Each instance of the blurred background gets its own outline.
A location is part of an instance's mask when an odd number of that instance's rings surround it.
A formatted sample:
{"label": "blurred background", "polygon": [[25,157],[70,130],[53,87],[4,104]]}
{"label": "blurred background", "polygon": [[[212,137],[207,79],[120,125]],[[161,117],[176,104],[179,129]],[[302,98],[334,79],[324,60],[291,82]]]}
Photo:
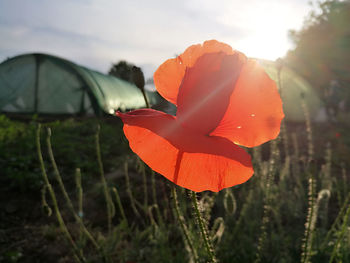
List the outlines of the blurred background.
{"label": "blurred background", "polygon": [[136,64],[142,68],[147,78],[152,77],[153,73],[158,66],[167,59],[181,53],[189,46],[196,43],[201,43],[209,39],[216,39],[226,43],[250,57],[273,60],[284,56],[295,44],[289,37],[289,30],[300,30],[306,17],[313,11],[318,14],[322,12],[317,4],[311,5],[308,0],[280,1],[275,0],[265,1],[252,0],[246,1],[220,1],[216,2],[203,0],[177,1],[163,1],[159,0],[143,1],[78,0],[74,1],[64,0],[59,2],[48,0],[23,1],[19,0],[3,0],[0,4],[0,31],[2,38],[0,46],[0,60],[23,53],[40,52],[59,56],[103,72],[108,72],[111,64],[121,60],[126,60]]}
{"label": "blurred background", "polygon": [[[286,117],[282,124],[280,136],[276,140],[247,151],[252,155],[255,174],[247,183],[217,193],[205,192],[197,195],[209,235],[219,262],[233,263],[252,262],[308,263],[313,262],[350,262],[350,135],[350,0],[323,0],[319,1],[297,0],[180,0],[176,1],[154,0],[145,1],[81,0],[0,0],[0,262],[107,262],[135,263],[140,262],[208,262],[208,257],[196,223],[187,193],[152,171],[131,151],[122,131],[122,123],[114,115],[117,110],[123,111],[146,107],[145,97],[153,108],[176,114],[176,107],[168,103],[155,92],[153,73],[161,63],[182,53],[188,46],[212,39],[227,43],[251,58],[255,58],[278,85]],[[57,200],[53,201],[52,188]],[[45,180],[46,175],[53,188]],[[42,122],[41,132],[37,127]]]}
{"label": "blurred background", "polygon": [[[291,69],[307,82],[302,85],[307,97],[317,97],[310,107],[319,109],[323,105],[324,109],[313,113],[320,120],[324,119],[325,115],[336,114],[349,108],[349,61],[349,1],[310,1],[306,0],[276,1],[220,1],[216,2],[203,0],[177,1],[110,1],[79,0],[75,1],[36,1],[2,0],[0,4],[0,62],[19,55],[30,53],[43,53],[63,58],[82,66],[105,74],[109,73],[130,82],[131,67],[135,65],[141,69],[144,75],[147,90],[154,90],[152,76],[158,66],[167,59],[182,53],[186,47],[210,39],[216,39],[226,43],[250,57],[274,62],[279,58],[283,58],[283,64],[287,69]],[[1,97],[8,97],[8,93],[2,92]],[[5,75],[3,66],[0,74]],[[1,84],[0,88],[4,89],[5,84]],[[293,100],[288,94],[288,101]],[[293,111],[299,111],[297,106]],[[106,112],[111,111],[107,106]]]}

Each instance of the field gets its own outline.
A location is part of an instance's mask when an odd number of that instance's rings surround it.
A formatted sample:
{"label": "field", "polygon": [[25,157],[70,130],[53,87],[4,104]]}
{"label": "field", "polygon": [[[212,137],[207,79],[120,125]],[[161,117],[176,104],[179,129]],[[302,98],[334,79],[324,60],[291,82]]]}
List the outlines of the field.
{"label": "field", "polygon": [[[38,123],[43,121],[35,117],[27,122],[11,120],[4,115],[0,117],[1,208],[0,213],[0,262],[207,262],[214,261],[231,263],[240,262],[350,262],[350,232],[349,225],[350,209],[349,174],[350,142],[346,134],[348,128],[346,122],[331,123],[310,123],[306,112],[306,121],[299,123],[283,123],[281,134],[276,140],[248,150],[253,159],[255,174],[247,183],[215,193],[205,192],[195,195],[197,202],[193,199],[193,193],[176,186],[159,175],[152,172],[129,148],[122,131],[122,124],[118,118],[106,119],[70,119],[42,123],[40,130]],[[203,226],[198,221],[193,204],[199,205]],[[212,248],[211,253],[207,253],[207,246]],[[39,156],[44,157],[41,164]]]}

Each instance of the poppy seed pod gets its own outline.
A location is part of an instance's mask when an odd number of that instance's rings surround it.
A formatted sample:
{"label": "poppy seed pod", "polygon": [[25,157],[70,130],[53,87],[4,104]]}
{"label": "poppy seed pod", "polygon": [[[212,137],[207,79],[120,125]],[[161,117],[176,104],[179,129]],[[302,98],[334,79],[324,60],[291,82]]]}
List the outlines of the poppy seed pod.
{"label": "poppy seed pod", "polygon": [[141,90],[143,90],[145,85],[145,81],[143,72],[142,72],[141,68],[134,66],[132,68],[132,79],[135,85]]}

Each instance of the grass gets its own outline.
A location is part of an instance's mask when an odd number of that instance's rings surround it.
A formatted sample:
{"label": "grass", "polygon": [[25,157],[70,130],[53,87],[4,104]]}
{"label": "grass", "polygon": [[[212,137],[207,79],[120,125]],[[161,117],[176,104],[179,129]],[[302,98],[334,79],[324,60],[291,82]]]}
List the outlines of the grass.
{"label": "grass", "polygon": [[[224,190],[218,193],[204,192],[197,195],[199,211],[194,210],[192,205],[193,195],[169,182],[160,175],[154,173],[131,152],[121,130],[121,123],[117,120],[69,120],[44,123],[40,134],[40,152],[43,158],[41,167],[36,152],[37,119],[30,122],[18,122],[1,115],[0,122],[1,207],[0,218],[0,262],[193,262],[198,263],[216,260],[223,263],[248,262],[350,262],[349,195],[349,142],[346,135],[347,129],[345,121],[336,128],[343,136],[334,136],[335,130],[327,124],[297,123],[284,123],[281,136],[276,140],[248,150],[253,158],[255,174],[247,183]],[[208,246],[202,237],[204,231],[212,248],[213,255],[208,254]],[[40,169],[45,169],[48,179],[44,182]],[[202,223],[197,223],[198,212],[202,219]],[[57,206],[52,200],[53,193],[57,200]],[[46,127],[51,127],[51,137],[47,131]]]}

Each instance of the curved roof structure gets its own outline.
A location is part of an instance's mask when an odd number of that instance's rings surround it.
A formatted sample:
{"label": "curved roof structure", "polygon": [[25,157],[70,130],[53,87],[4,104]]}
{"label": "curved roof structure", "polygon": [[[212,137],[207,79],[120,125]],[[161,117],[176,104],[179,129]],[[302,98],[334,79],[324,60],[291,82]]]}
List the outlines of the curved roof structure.
{"label": "curved roof structure", "polygon": [[[112,114],[117,110],[124,110],[146,107],[142,93],[136,86],[118,78],[100,73],[96,71],[83,67],[64,59],[46,54],[33,53],[17,56],[7,60],[0,64],[0,111],[4,112],[25,113],[52,114],[95,114],[99,115],[103,113]],[[157,100],[155,93],[150,92],[146,94],[150,100],[151,104],[155,104]]]}

